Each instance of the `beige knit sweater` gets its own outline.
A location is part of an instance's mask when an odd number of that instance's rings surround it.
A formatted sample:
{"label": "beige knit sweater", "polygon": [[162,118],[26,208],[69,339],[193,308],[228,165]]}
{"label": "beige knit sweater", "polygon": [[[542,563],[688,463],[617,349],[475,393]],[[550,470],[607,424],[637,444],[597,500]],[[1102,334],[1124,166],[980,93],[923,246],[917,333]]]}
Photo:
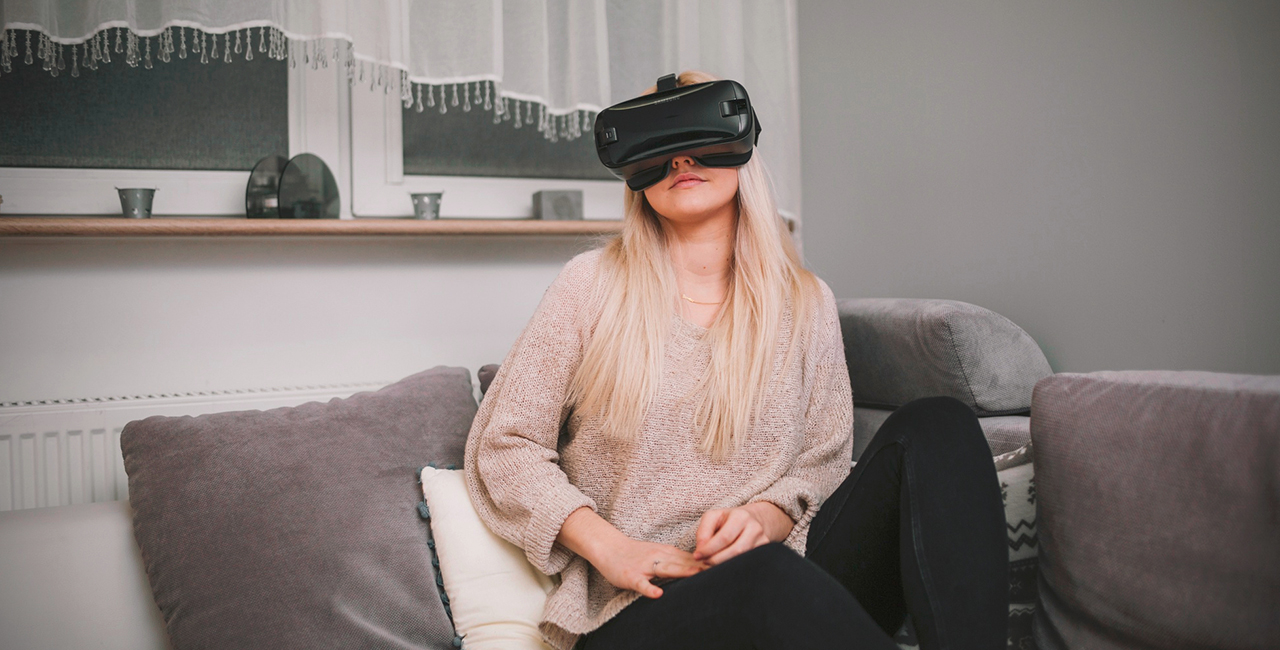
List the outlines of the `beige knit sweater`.
{"label": "beige knit sweater", "polygon": [[590,507],[629,537],[693,550],[697,522],[705,511],[767,500],[782,508],[796,523],[786,543],[802,554],[810,521],[824,499],[848,473],[851,456],[852,401],[835,302],[826,284],[802,351],[783,368],[791,326],[790,315],[784,316],[773,377],[768,385],[761,414],[738,453],[718,462],[698,450],[702,432],[694,426],[695,400],[687,399],[711,358],[707,330],[676,316],[666,345],[663,380],[637,443],[625,446],[604,438],[598,419],[583,417],[564,406],[565,394],[600,315],[591,297],[602,252],[598,250],[574,257],[547,291],[537,311],[505,359],[476,415],[466,448],[465,471],[468,490],[480,517],[494,532],[525,550],[529,562],[548,575],[559,575],[559,583],[547,599],[540,628],[548,643],[559,650],[569,650],[580,635],[594,630],[640,596],[637,592],[615,588],[588,562],[555,542],[564,519],[580,506]]}

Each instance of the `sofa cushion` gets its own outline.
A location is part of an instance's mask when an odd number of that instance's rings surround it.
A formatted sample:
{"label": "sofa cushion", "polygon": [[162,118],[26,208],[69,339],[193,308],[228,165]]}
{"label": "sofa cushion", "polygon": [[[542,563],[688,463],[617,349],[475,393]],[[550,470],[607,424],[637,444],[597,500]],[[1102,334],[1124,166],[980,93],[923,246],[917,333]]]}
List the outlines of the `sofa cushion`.
{"label": "sofa cushion", "polygon": [[1227,649],[1275,647],[1280,637],[1280,521],[1280,378],[1193,372],[1153,372],[1059,374],[1038,383],[1034,394],[1032,422],[1040,537],[1041,605],[1035,621],[1035,639],[1041,649],[1186,647]]}
{"label": "sofa cushion", "polygon": [[989,310],[958,301],[910,299],[847,299],[837,301],[855,405],[893,409],[919,397],[951,396],[971,406],[979,416],[1024,413],[1029,409],[1034,382],[1052,373],[1048,363],[1035,341],[1013,322]]}
{"label": "sofa cushion", "polygon": [[[1030,419],[1025,415],[983,417],[978,420],[994,457],[1026,446],[1030,440]],[[885,409],[867,408],[855,405],[853,431],[853,457],[855,461],[859,458],[883,423],[893,411]]]}
{"label": "sofa cushion", "polygon": [[480,393],[485,394],[500,368],[500,364],[487,364],[480,367],[477,372],[477,377],[479,381]]}
{"label": "sofa cushion", "polygon": [[121,442],[134,514],[134,530],[151,586],[175,648],[452,648],[454,634],[436,589],[427,543],[429,531],[417,513],[416,468],[430,462],[461,464],[466,434],[476,410],[467,370],[439,367],[409,377],[378,391],[290,408],[223,413],[192,417],[154,417],[128,424],[122,432]]}
{"label": "sofa cushion", "polygon": [[997,416],[980,418],[979,423],[993,455],[998,456],[1024,448],[1030,441],[1030,417],[1021,415]]}
{"label": "sofa cushion", "polygon": [[538,629],[547,595],[553,587],[551,578],[541,573],[526,559],[524,551],[491,532],[477,514],[468,495],[462,472],[427,467],[422,470],[421,481],[444,586],[452,608],[453,620],[467,650],[549,650]]}
{"label": "sofa cushion", "polygon": [[855,402],[853,425],[853,453],[852,458],[855,463],[861,456],[881,427],[893,411],[888,409],[866,408],[859,405]]}

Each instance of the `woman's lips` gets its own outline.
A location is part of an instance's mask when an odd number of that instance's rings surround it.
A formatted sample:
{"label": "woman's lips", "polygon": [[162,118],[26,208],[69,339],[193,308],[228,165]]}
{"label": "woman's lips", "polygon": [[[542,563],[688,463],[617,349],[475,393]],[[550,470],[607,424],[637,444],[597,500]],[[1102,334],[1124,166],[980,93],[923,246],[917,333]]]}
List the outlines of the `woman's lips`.
{"label": "woman's lips", "polygon": [[682,173],[675,178],[670,188],[675,188],[677,189],[691,187],[706,181],[695,174],[689,173]]}

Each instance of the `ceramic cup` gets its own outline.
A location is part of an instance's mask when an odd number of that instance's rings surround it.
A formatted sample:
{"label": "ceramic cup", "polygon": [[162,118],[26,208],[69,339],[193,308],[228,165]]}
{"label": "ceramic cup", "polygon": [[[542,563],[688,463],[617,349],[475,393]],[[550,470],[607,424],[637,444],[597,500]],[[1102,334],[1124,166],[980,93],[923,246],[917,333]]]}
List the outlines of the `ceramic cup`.
{"label": "ceramic cup", "polygon": [[439,216],[440,205],[443,192],[429,192],[425,193],[410,193],[413,204],[416,218],[421,219],[437,219]]}
{"label": "ceramic cup", "polygon": [[151,215],[153,199],[156,189],[152,188],[116,188],[119,195],[124,218],[149,218]]}

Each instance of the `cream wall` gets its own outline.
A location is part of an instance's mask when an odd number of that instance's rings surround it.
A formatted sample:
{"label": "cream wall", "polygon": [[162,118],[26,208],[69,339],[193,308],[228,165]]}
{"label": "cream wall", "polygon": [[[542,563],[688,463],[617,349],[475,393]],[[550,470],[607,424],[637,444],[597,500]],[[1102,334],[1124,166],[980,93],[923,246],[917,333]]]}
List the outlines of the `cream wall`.
{"label": "cream wall", "polygon": [[799,2],[804,221],[807,258],[840,296],[936,297],[970,301],[1002,312],[1034,335],[1057,371],[1160,368],[1280,374],[1280,3],[1206,0],[959,0]]}
{"label": "cream wall", "polygon": [[428,238],[0,239],[0,401],[90,397],[393,380],[438,363],[476,368],[501,359],[564,262],[591,242],[582,238],[471,238]]}

